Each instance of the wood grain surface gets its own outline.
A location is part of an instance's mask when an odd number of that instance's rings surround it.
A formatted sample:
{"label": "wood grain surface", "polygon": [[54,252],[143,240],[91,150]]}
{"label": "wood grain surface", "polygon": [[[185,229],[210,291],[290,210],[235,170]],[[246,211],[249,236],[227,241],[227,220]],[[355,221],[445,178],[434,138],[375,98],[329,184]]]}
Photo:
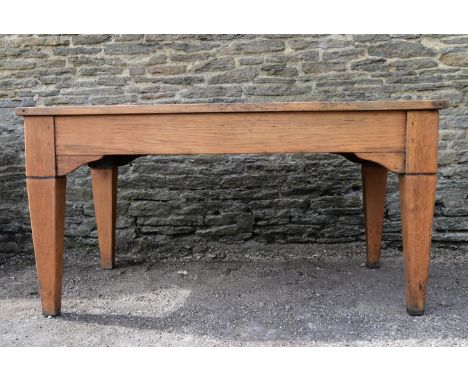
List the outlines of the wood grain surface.
{"label": "wood grain surface", "polygon": [[339,152],[404,152],[406,117],[406,113],[402,111],[351,111],[346,113],[336,112],[314,112],[250,113],[178,114],[79,116],[69,116],[55,117],[56,127],[56,150],[58,155],[146,154],[207,154],[252,153]]}
{"label": "wood grain surface", "polygon": [[40,294],[43,314],[53,316],[60,314],[61,305],[63,262],[64,229],[66,186],[66,177],[46,179],[27,179],[27,187],[35,257],[40,289]]}
{"label": "wood grain surface", "polygon": [[406,143],[406,173],[436,173],[438,166],[438,139],[439,113],[436,111],[419,111],[415,112],[407,112]]}
{"label": "wood grain surface", "polygon": [[25,118],[24,124],[25,132],[25,152],[26,176],[55,176],[56,172],[55,153],[54,117],[44,116],[46,117],[37,116]]}
{"label": "wood grain surface", "polygon": [[406,279],[406,306],[407,312],[411,315],[423,315],[425,307],[425,298],[429,269],[432,233],[432,225],[434,210],[437,176],[424,174],[418,175],[409,174],[399,175],[400,191],[402,231],[405,275]]}
{"label": "wood grain surface", "polygon": [[441,109],[448,107],[447,103],[443,101],[370,101],[366,102],[283,102],[261,103],[205,104],[169,104],[147,105],[127,105],[105,106],[62,106],[40,107],[21,107],[16,109],[16,115],[85,115],[114,114],[148,114],[171,113],[214,113],[221,112],[225,113],[230,112],[271,112],[294,111],[363,111],[392,110],[413,110],[430,109],[434,110]]}
{"label": "wood grain surface", "polygon": [[118,167],[111,168],[95,168],[91,169],[93,194],[96,220],[100,252],[101,266],[102,269],[112,269],[114,265],[115,253],[115,236],[116,222],[117,200],[117,189]]}
{"label": "wood grain surface", "polygon": [[383,225],[385,200],[387,183],[387,169],[378,165],[370,165],[367,163],[363,163],[361,169],[362,173],[363,191],[363,200],[365,221],[366,241],[366,249],[367,257],[366,266],[369,268],[378,268],[380,264],[381,241]]}

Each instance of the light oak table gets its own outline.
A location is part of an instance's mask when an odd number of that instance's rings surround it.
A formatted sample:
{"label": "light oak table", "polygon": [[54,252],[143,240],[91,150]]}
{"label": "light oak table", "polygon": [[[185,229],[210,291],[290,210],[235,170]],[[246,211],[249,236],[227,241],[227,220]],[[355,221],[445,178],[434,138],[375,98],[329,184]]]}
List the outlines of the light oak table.
{"label": "light oak table", "polygon": [[102,268],[113,268],[115,249],[116,200],[118,167],[142,155],[161,154],[318,153],[324,152],[336,153],[361,164],[368,267],[375,268],[379,266],[380,250],[387,176],[388,170],[399,174],[405,274],[406,280],[406,309],[410,315],[420,315],[424,312],[431,243],[431,232],[435,198],[437,165],[439,109],[446,107],[445,102],[427,101],[395,101],[391,102],[325,103],[310,102],[296,103],[222,104],[174,104],[138,106],[46,107],[17,108],[16,113],[24,117],[27,186],[33,239],[43,315],[55,316],[61,312],[66,175],[85,164],[91,166],[92,181]]}

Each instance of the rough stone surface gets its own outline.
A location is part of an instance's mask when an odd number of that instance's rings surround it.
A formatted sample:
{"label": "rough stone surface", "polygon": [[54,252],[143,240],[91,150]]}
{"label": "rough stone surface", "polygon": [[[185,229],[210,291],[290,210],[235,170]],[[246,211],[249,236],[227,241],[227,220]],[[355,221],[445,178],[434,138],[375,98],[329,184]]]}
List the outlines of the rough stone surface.
{"label": "rough stone surface", "polygon": [[[451,107],[441,113],[440,167],[433,240],[435,245],[465,248],[468,242],[468,146],[467,69],[468,36],[446,35],[273,35],[64,35],[56,36],[2,35],[0,41],[0,263],[17,254],[33,256],[25,188],[22,119],[14,115],[14,107],[44,105],[146,104],[176,102],[227,102],[407,99],[447,99]],[[229,156],[165,156],[141,158],[120,170],[119,197],[118,250],[145,252],[160,248],[170,254],[180,250],[189,256],[195,243],[213,242],[310,243],[363,242],[360,167],[334,155],[233,155]],[[96,230],[88,169],[83,167],[69,177],[66,228],[66,247],[93,252],[97,251]],[[385,215],[384,246],[401,246],[398,186],[395,175],[390,175]]]}
{"label": "rough stone surface", "polygon": [[404,276],[401,252],[390,248],[383,252],[381,269],[369,270],[364,265],[364,244],[321,245],[281,244],[263,245],[252,242],[244,245],[215,245],[195,249],[191,259],[161,260],[160,253],[121,254],[117,259],[117,268],[111,271],[100,271],[97,256],[80,252],[66,255],[62,316],[48,319],[41,315],[34,265],[33,261],[16,258],[0,267],[0,346],[468,346],[467,314],[468,258],[466,251],[436,248],[433,254],[425,315],[411,318],[404,309]]}

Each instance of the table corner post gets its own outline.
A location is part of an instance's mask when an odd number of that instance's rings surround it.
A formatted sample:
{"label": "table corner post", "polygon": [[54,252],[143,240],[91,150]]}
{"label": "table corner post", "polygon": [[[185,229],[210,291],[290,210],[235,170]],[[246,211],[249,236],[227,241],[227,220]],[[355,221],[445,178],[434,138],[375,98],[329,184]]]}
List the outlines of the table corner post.
{"label": "table corner post", "polygon": [[66,177],[57,175],[56,166],[55,143],[55,130],[54,117],[48,116],[27,116],[24,121],[25,129],[25,156],[27,189],[33,241],[42,307],[42,311],[45,316],[55,316],[61,313],[61,303],[63,264],[64,229],[66,188]]}
{"label": "table corner post", "polygon": [[399,175],[403,248],[406,285],[406,309],[409,314],[415,316],[423,315],[425,308],[425,299],[429,270],[432,235],[432,227],[436,194],[438,143],[438,132],[439,120],[438,111],[431,110],[427,111],[408,111],[406,129],[406,152],[405,171]]}

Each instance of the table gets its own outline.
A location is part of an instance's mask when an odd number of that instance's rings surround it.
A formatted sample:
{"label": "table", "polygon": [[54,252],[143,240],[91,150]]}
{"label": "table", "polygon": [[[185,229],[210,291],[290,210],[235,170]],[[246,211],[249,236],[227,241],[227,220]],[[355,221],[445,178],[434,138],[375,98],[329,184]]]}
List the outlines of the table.
{"label": "table", "polygon": [[361,164],[368,268],[377,268],[379,264],[387,176],[388,170],[399,175],[404,262],[406,285],[406,310],[411,315],[423,315],[430,258],[432,220],[434,211],[437,167],[439,110],[447,106],[443,101],[389,101],[372,102],[333,103],[327,102],[207,104],[181,104],[102,106],[22,107],[16,109],[17,115],[24,116],[26,176],[33,240],[43,315],[57,316],[61,312],[66,175],[85,164],[91,166],[92,182],[102,269],[113,268],[115,253],[116,200],[118,168],[139,156],[157,154],[321,153],[338,153],[350,160]]}

